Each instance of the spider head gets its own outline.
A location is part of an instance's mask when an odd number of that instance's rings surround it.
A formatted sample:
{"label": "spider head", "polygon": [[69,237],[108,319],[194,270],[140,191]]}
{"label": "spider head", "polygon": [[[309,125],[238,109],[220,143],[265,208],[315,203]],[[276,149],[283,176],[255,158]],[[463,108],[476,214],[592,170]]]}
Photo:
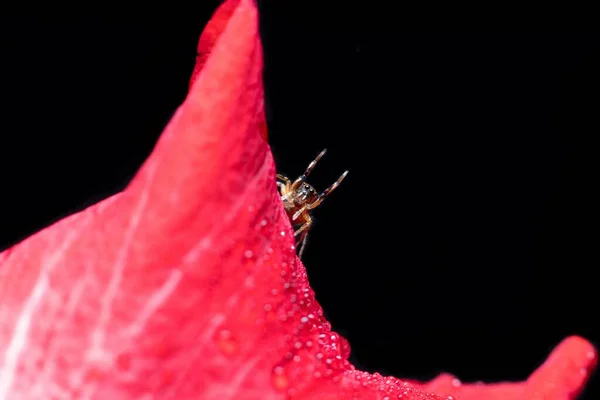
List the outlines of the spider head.
{"label": "spider head", "polygon": [[302,205],[310,204],[316,200],[318,196],[317,192],[312,186],[305,182],[302,182],[294,192],[293,198],[295,203],[299,206],[304,206]]}

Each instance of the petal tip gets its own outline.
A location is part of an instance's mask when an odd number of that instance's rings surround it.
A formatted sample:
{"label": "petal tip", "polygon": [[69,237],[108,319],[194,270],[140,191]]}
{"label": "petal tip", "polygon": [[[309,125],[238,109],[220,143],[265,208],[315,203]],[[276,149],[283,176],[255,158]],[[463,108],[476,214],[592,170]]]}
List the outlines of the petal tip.
{"label": "petal tip", "polygon": [[564,339],[559,344],[554,352],[572,355],[578,359],[585,360],[586,364],[590,366],[595,366],[597,362],[597,351],[595,346],[590,342],[581,336],[573,335]]}

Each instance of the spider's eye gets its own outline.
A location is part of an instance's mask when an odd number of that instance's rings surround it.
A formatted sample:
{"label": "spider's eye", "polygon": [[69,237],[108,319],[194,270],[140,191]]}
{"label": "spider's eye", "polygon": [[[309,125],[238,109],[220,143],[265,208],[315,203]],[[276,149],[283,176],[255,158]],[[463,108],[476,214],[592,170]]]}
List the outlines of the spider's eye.
{"label": "spider's eye", "polygon": [[296,194],[296,198],[297,202],[302,203],[306,202],[310,196],[311,188],[309,185],[305,184],[306,185],[302,185],[297,191]]}

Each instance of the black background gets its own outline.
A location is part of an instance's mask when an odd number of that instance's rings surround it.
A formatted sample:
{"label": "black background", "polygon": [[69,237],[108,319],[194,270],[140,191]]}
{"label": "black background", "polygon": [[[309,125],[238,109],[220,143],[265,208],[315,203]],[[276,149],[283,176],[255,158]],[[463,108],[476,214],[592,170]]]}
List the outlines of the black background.
{"label": "black background", "polygon": [[[598,258],[598,145],[600,93],[600,35],[596,33],[422,32],[375,28],[345,20],[323,24],[281,2],[278,8],[263,6],[262,17],[270,140],[280,172],[296,177],[323,147],[330,151],[310,177],[317,188],[325,188],[345,169],[351,170],[345,182],[314,214],[316,220],[304,258],[314,290],[335,330],[349,338],[353,362],[367,370],[427,380],[442,371],[452,372],[465,381],[524,380],[561,339],[575,333],[598,343],[596,299]],[[164,22],[106,19],[11,21],[0,26],[0,87],[2,130],[0,137],[0,248],[5,248],[45,226],[123,188],[152,149],[165,124],[186,95],[199,34],[218,2],[214,1]],[[594,398],[599,386],[593,379],[585,398]]]}

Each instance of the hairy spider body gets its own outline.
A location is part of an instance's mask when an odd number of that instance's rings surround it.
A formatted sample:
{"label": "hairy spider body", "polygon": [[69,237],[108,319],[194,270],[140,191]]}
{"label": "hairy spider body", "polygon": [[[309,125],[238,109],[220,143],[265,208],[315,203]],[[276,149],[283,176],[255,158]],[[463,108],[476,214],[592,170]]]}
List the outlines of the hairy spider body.
{"label": "hairy spider body", "polygon": [[318,207],[327,196],[335,189],[336,189],[348,173],[348,171],[344,172],[337,181],[323,192],[319,194],[313,187],[306,182],[307,177],[320,159],[325,155],[326,148],[311,162],[304,173],[293,182],[288,178],[280,174],[276,174],[279,181],[277,183],[285,209],[291,223],[295,230],[294,235],[297,239],[296,245],[300,244],[298,255],[301,257],[305,246],[309,230],[313,222],[310,213],[310,211]]}

